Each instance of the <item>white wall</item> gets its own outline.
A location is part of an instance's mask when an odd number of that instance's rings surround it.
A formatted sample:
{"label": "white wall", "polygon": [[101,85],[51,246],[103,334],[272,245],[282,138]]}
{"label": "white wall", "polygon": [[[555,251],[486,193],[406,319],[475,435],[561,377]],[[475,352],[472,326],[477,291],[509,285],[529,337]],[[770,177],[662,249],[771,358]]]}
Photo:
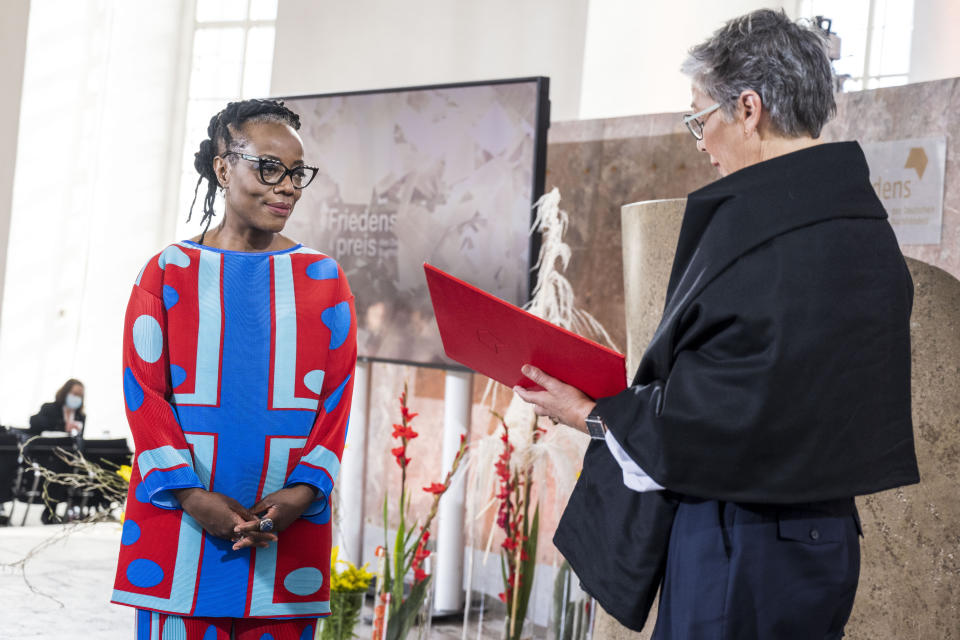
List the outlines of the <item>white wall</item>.
{"label": "white wall", "polygon": [[586,17],[588,0],[486,0],[482,2],[439,0],[320,2],[312,0],[280,0],[271,91],[273,95],[323,93],[540,75],[551,77],[552,120],[574,119],[578,116]]}
{"label": "white wall", "polygon": [[[30,0],[8,0],[3,7],[3,17],[0,21],[0,60],[4,61],[0,69],[0,85],[4,90],[4,98],[0,103],[0,310],[2,306],[13,193],[13,181],[16,161],[18,129]],[[4,421],[5,415],[0,412],[0,421]]]}
{"label": "white wall", "polygon": [[796,3],[758,0],[677,0],[670,2],[638,2],[634,0],[590,0],[583,68],[583,79],[579,113],[579,119],[606,118],[640,114],[683,111],[690,106],[690,81],[678,71],[688,49],[702,41],[729,19],[760,8],[793,10]]}
{"label": "white wall", "polygon": [[960,17],[960,0],[915,0],[913,27],[913,35],[911,47],[910,83],[960,76]]}
{"label": "white wall", "polygon": [[[119,366],[122,315],[130,284],[145,259],[172,238],[175,217],[184,212],[173,187],[179,166],[186,77],[183,59],[193,0],[102,0],[98,2],[6,0],[0,22],[0,82],[5,96],[0,108],[0,423],[22,425],[68,376],[77,376],[87,383],[91,432],[125,432]],[[687,80],[677,70],[685,52],[731,17],[762,6],[783,7],[795,14],[796,0],[761,2],[756,0],[645,2],[637,0],[493,0],[473,3],[442,0],[319,2],[312,0],[280,0],[271,91],[274,95],[328,92],[533,75],[550,76],[554,121],[683,110],[689,101]],[[960,21],[960,4],[955,0],[916,0],[911,81],[960,75],[960,40],[952,30]]]}
{"label": "white wall", "polygon": [[181,22],[180,2],[157,3],[152,0],[113,0],[94,2],[31,1],[8,256],[0,338],[0,402],[2,423],[21,427],[69,376],[85,382],[89,436],[127,434],[121,387],[121,349],[124,309],[134,280],[142,264],[168,241],[172,226],[167,204],[170,153],[179,154],[180,141],[170,144],[178,88]]}
{"label": "white wall", "polygon": [[271,94],[276,95],[310,94],[535,75],[551,77],[552,121],[622,116],[685,109],[689,102],[689,83],[678,70],[688,48],[701,41],[730,18],[760,8],[784,8],[793,15],[797,0],[676,0],[672,2],[644,2],[637,0],[496,0],[477,3],[424,0],[397,3],[374,0],[332,3],[303,0],[280,0]]}

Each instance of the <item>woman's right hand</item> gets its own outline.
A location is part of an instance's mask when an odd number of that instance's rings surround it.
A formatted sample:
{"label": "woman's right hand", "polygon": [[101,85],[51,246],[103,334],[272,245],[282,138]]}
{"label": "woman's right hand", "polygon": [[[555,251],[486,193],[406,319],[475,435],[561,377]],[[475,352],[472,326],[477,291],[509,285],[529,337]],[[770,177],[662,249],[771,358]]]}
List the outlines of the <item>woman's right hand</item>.
{"label": "woman's right hand", "polygon": [[248,538],[256,547],[267,547],[270,542],[278,540],[275,534],[256,531],[249,531],[240,536],[235,531],[235,527],[259,519],[234,499],[223,494],[199,488],[187,488],[173,491],[184,511],[196,520],[204,530],[215,536],[235,542],[242,537]]}

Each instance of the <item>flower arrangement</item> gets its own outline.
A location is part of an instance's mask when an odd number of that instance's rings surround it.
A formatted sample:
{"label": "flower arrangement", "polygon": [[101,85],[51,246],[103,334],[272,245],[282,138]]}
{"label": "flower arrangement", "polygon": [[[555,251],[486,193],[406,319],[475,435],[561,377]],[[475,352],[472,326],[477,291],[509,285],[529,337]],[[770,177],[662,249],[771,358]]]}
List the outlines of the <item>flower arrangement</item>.
{"label": "flower arrangement", "polygon": [[90,522],[101,521],[117,521],[115,512],[118,507],[122,508],[127,496],[130,475],[133,469],[128,465],[119,465],[102,459],[101,464],[88,459],[81,452],[58,447],[52,452],[67,465],[68,471],[56,471],[33,462],[26,450],[27,445],[40,436],[35,436],[19,445],[19,451],[26,465],[43,480],[42,499],[52,511],[54,503],[49,493],[50,485],[61,485],[79,493],[89,492],[98,494],[101,505],[91,509],[83,519]]}
{"label": "flower arrangement", "polygon": [[[514,446],[510,441],[510,432],[506,421],[498,415],[503,429],[501,438],[503,449],[495,465],[499,488],[496,498],[499,502],[497,524],[504,532],[504,539],[501,545],[501,568],[505,590],[497,595],[506,604],[505,635],[506,640],[519,640],[526,615],[534,575],[539,525],[539,505],[534,506],[532,520],[530,516],[531,492],[533,485],[532,470],[528,465],[522,468],[510,464]],[[532,443],[536,444],[541,434],[546,432],[533,421]]]}
{"label": "flower arrangement", "polygon": [[[331,555],[331,592],[362,593],[367,591],[375,575],[366,570],[369,565],[365,564],[359,568],[349,561],[338,559],[338,547],[333,547]],[[337,569],[338,564],[347,567],[341,571]]]}
{"label": "flower arrangement", "polygon": [[[383,548],[378,550],[381,562],[378,572],[377,602],[375,608],[373,640],[403,640],[411,629],[424,603],[432,577],[425,568],[425,561],[431,553],[428,547],[431,524],[437,513],[441,497],[447,490],[467,450],[466,437],[461,435],[460,445],[451,467],[441,482],[433,482],[422,490],[434,496],[430,509],[422,525],[418,526],[416,520],[411,521],[408,514],[410,499],[407,490],[407,469],[411,461],[407,454],[408,443],[420,435],[410,426],[418,414],[409,410],[407,403],[408,391],[406,383],[399,399],[402,422],[393,425],[393,438],[399,440],[399,445],[390,450],[401,470],[399,505],[400,522],[392,548],[386,539]],[[413,571],[413,583],[405,597],[404,576]],[[385,533],[387,529],[388,502],[389,496],[385,496],[383,512]]]}
{"label": "flower arrangement", "polygon": [[[359,568],[349,561],[338,559],[338,547],[333,547],[331,555],[330,592],[331,614],[324,619],[318,636],[318,640],[348,640],[356,636],[353,631],[360,617],[364,594],[369,587],[374,575],[368,571],[366,564]],[[338,570],[338,565],[344,567]]]}
{"label": "flower arrangement", "polygon": [[[539,525],[539,509],[533,508],[533,518],[529,518],[530,504],[528,489],[535,487],[537,504],[552,512],[561,509],[573,489],[589,439],[585,434],[566,428],[535,429],[538,419],[530,405],[511,392],[500,423],[490,435],[473,441],[470,459],[470,483],[466,499],[468,545],[484,548],[488,554],[492,551],[495,537],[480,530],[485,526],[487,509],[496,504],[516,518],[512,525],[509,518],[498,525],[505,534],[504,542],[513,551],[513,578],[508,564],[504,564],[504,590],[501,597],[508,605],[508,632],[512,626],[515,638],[522,628],[521,605],[527,604],[532,583],[536,540],[535,522]],[[531,231],[541,234],[540,250],[536,264],[537,281],[526,309],[533,314],[575,333],[590,337],[618,351],[610,335],[592,315],[577,306],[573,287],[564,274],[573,255],[564,238],[569,220],[568,213],[560,208],[560,192],[555,188],[539,199],[535,205],[537,212]],[[498,399],[501,385],[490,379],[483,395],[483,402],[492,408],[502,406]],[[508,465],[510,478],[516,481],[506,492]],[[472,555],[468,559],[468,575],[472,574]],[[518,559],[526,552],[528,567]],[[501,557],[511,550],[501,545]],[[467,600],[475,588],[471,579]],[[511,506],[503,505],[510,495]]]}

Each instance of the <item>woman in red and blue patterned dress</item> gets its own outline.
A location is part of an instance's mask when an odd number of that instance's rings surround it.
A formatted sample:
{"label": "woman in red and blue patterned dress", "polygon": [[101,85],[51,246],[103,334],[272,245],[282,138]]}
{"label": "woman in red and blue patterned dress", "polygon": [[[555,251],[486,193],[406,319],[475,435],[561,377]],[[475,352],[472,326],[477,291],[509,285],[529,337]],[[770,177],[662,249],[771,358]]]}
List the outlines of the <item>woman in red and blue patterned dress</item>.
{"label": "woman in red and blue patterned dress", "polygon": [[[149,260],[137,278],[125,315],[122,388],[137,453],[127,503],[113,601],[137,608],[137,639],[220,640],[302,640],[313,637],[317,618],[329,614],[330,498],[346,436],[356,358],[356,330],[353,298],[344,273],[333,259],[280,235],[297,201],[318,170],[304,165],[298,116],[277,101],[250,100],[230,104],[212,119],[194,163],[202,180],[209,181],[204,206],[205,231],[200,237],[171,245]],[[225,208],[221,224],[209,231],[216,189],[223,189]]]}

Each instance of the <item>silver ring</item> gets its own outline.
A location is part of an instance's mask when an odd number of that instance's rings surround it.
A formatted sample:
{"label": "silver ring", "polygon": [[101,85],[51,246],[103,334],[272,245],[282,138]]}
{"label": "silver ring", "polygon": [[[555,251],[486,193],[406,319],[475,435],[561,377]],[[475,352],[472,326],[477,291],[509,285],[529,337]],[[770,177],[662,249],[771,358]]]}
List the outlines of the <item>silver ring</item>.
{"label": "silver ring", "polygon": [[260,532],[271,532],[274,528],[274,521],[270,518],[262,518],[259,523],[259,528]]}

